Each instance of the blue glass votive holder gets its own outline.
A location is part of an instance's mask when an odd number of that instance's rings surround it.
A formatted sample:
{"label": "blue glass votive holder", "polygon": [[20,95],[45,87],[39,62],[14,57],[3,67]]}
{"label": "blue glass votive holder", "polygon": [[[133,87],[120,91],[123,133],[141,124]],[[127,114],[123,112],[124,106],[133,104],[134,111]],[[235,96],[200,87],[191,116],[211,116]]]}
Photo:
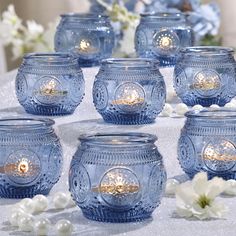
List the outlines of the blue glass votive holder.
{"label": "blue glass votive holder", "polygon": [[161,111],[165,103],[166,91],[165,84],[162,76],[159,71],[159,67],[156,60],[148,59],[107,59],[102,62],[101,67],[96,77],[93,88],[93,100],[96,108],[106,122],[110,123],[128,125],[145,124],[154,122],[157,116]]}
{"label": "blue glass votive holder", "polygon": [[180,13],[145,13],[141,14],[141,18],[140,23],[136,30],[135,39],[135,45],[136,51],[139,56],[140,57],[155,58],[159,60],[162,67],[173,66],[175,65],[178,53],[181,48],[193,45],[193,32],[190,26],[187,24],[185,15]]}
{"label": "blue glass votive holder", "polygon": [[19,102],[24,108],[26,112],[37,115],[47,115],[51,116],[72,114],[76,108],[81,102],[83,98],[85,89],[85,84],[82,72],[77,63],[77,60],[73,58],[70,54],[64,53],[37,53],[35,54],[29,54],[24,57],[16,78],[16,94]]}
{"label": "blue glass votive holder", "polygon": [[206,107],[216,104],[222,106],[231,101],[232,98],[236,96],[236,63],[234,57],[234,49],[223,47],[207,47],[202,46],[200,47],[190,47],[181,50],[176,65],[174,72],[174,86],[177,94],[185,104],[192,106],[199,104]]}
{"label": "blue glass votive holder", "polygon": [[0,197],[7,198],[20,198],[33,197],[34,195],[41,194],[47,195],[56,182],[59,180],[62,168],[62,149],[58,138],[54,132],[53,127],[54,121],[49,119],[19,118],[8,118],[6,119],[0,119]]}
{"label": "blue glass votive holder", "polygon": [[107,222],[130,222],[143,220],[150,217],[152,213],[159,204],[165,189],[166,178],[166,174],[162,158],[155,144],[156,136],[142,133],[125,133],[107,134],[103,133],[89,136],[84,136],[80,137],[81,143],[71,162],[69,174],[69,186],[73,199],[81,209],[85,217],[92,220]]}
{"label": "blue glass votive holder", "polygon": [[84,67],[88,67],[95,66],[100,64],[101,60],[107,58],[111,56],[114,45],[115,37],[112,26],[111,26],[109,17],[104,15],[88,14],[77,14],[67,14],[61,15],[61,20],[56,32],[55,37],[55,50],[62,52],[70,52],[73,56],[77,58],[80,66]]}
{"label": "blue glass votive holder", "polygon": [[236,179],[236,111],[232,110],[216,110],[208,109],[210,110],[192,111],[186,113],[187,120],[181,132],[178,147],[178,158],[182,168],[188,176],[192,178],[197,173],[202,171],[207,172],[210,178],[217,176],[227,179]]}

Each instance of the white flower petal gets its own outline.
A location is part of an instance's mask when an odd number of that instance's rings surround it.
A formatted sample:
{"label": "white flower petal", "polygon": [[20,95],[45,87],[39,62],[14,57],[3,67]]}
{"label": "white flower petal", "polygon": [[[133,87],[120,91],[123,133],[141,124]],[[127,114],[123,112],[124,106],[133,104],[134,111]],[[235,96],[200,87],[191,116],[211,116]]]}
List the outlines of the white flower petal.
{"label": "white flower petal", "polygon": [[208,210],[209,210],[209,214],[211,218],[223,218],[226,214],[228,211],[228,207],[223,204],[223,203],[218,201],[214,201],[211,205]]}
{"label": "white flower petal", "polygon": [[187,206],[192,205],[195,200],[196,200],[197,196],[194,191],[192,187],[192,185],[191,181],[188,181],[176,187],[176,202],[177,206],[183,206],[183,205]]}
{"label": "white flower petal", "polygon": [[227,211],[227,207],[223,204],[215,200],[215,197],[219,195],[224,190],[226,185],[226,181],[221,178],[216,177],[211,180],[207,181],[207,173],[198,173],[192,181],[188,181],[176,187],[176,212],[179,216],[184,217],[189,217],[193,216],[199,220],[203,220],[213,218],[220,218],[224,217],[224,216]]}
{"label": "white flower petal", "polygon": [[202,220],[211,218],[210,217],[208,209],[208,206],[207,206],[204,208],[200,207],[199,204],[195,203],[194,205],[193,203],[192,213],[193,211],[193,216],[194,216],[199,219]]}
{"label": "white flower petal", "polygon": [[187,208],[177,207],[176,210],[176,212],[180,217],[189,218],[193,216],[191,209]]}
{"label": "white flower petal", "polygon": [[196,174],[193,179],[192,181],[194,192],[195,190],[196,194],[200,195],[204,195],[208,187],[208,182],[207,173],[203,172],[199,172],[201,173]]}
{"label": "white flower petal", "polygon": [[224,191],[226,187],[226,180],[225,182],[222,178],[216,177],[213,178],[213,179],[208,182],[208,187],[206,192],[206,196],[210,198],[210,199],[214,199]]}

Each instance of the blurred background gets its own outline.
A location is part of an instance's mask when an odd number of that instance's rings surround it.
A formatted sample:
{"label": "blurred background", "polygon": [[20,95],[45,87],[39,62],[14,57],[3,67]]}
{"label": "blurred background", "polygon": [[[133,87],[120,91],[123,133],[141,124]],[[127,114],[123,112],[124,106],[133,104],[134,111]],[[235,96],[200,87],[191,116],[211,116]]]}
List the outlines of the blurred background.
{"label": "blurred background", "polygon": [[[52,40],[55,28],[58,22],[59,15],[66,12],[108,11],[100,4],[105,2],[109,4],[113,1],[110,0],[35,0],[0,0],[0,70],[0,74],[18,67],[22,59],[23,53],[31,51],[44,51],[53,49]],[[204,44],[219,44],[227,46],[236,47],[236,28],[233,23],[236,22],[236,0],[215,0],[211,1],[205,0],[122,0],[117,0],[118,3],[126,7],[127,10],[135,14],[145,11],[149,8],[161,10],[163,6],[171,9],[176,8],[183,10],[183,6],[189,10],[195,13],[193,21],[198,22],[195,29],[199,31],[199,36]],[[9,20],[15,20],[14,26],[9,29],[3,24],[1,27],[1,22]],[[33,37],[40,37],[44,37],[47,47],[39,44]],[[22,31],[20,24],[24,26],[28,31],[19,40],[17,34]],[[128,36],[126,40],[132,40],[130,36],[134,31],[130,30],[123,34]],[[126,22],[132,30],[134,23]],[[128,53],[126,48],[123,49],[124,53]],[[9,9],[9,5],[15,7]],[[113,15],[114,12],[107,12]],[[9,37],[9,30],[12,32]],[[15,19],[16,14],[18,18]],[[22,38],[31,36],[29,38]]]}

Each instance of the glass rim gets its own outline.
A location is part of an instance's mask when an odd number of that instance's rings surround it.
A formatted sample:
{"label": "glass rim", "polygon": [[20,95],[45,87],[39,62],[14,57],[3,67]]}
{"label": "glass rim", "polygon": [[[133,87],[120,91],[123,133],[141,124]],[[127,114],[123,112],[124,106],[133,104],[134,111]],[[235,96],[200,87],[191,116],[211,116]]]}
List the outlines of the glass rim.
{"label": "glass rim", "polygon": [[71,59],[75,59],[74,58],[70,53],[62,52],[51,52],[53,53],[47,52],[49,53],[45,52],[45,53],[36,52],[34,53],[29,53],[25,55],[24,56],[23,58],[25,59],[38,58],[42,59],[50,57],[53,58]]}
{"label": "glass rim", "polygon": [[29,53],[24,56],[23,59],[24,60],[26,61],[37,60],[37,62],[45,63],[49,63],[50,61],[50,65],[58,65],[58,63],[77,63],[77,60],[72,54],[64,52],[59,52],[45,53],[41,53],[37,52],[35,53]]}
{"label": "glass rim", "polygon": [[13,117],[9,118],[7,117],[5,118],[1,118],[0,121],[0,129],[39,129],[43,127],[49,127],[55,124],[55,121],[51,119],[47,118],[40,118],[22,117]]}
{"label": "glass rim", "polygon": [[224,119],[235,119],[236,121],[236,109],[221,109],[207,108],[209,109],[205,109],[198,111],[190,111],[185,114],[186,117],[189,118],[198,118],[205,119],[220,120],[224,121]]}
{"label": "glass rim", "polygon": [[59,16],[64,17],[68,17],[86,19],[105,19],[109,18],[109,16],[104,14],[94,13],[81,13],[72,12],[68,13],[64,13]]}
{"label": "glass rim", "polygon": [[157,136],[152,134],[146,133],[127,132],[121,133],[123,132],[117,133],[113,133],[101,132],[103,133],[90,134],[86,135],[82,135],[77,139],[82,142],[86,142],[86,143],[90,142],[94,144],[104,146],[104,145],[109,146],[129,146],[133,144],[134,145],[142,145],[150,143],[153,143],[157,141]]}
{"label": "glass rim", "polygon": [[148,12],[144,13],[141,13],[140,16],[143,17],[149,17],[155,19],[181,19],[185,17],[185,14],[178,12]]}
{"label": "glass rim", "polygon": [[216,46],[196,46],[194,47],[186,47],[180,50],[180,53],[191,55],[199,56],[206,55],[226,55],[224,54],[234,53],[234,49],[230,47]]}
{"label": "glass rim", "polygon": [[143,58],[109,58],[102,60],[101,64],[105,66],[107,66],[117,68],[138,68],[136,67],[143,68],[154,68],[158,67],[158,69],[160,64],[159,60],[155,59]]}

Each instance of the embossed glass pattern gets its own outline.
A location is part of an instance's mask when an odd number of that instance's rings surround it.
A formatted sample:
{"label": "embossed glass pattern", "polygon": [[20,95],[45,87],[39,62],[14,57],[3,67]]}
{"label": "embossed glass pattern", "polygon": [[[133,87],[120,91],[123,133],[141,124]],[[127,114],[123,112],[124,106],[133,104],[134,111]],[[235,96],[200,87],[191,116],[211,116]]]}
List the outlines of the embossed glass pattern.
{"label": "embossed glass pattern", "polygon": [[150,217],[155,208],[160,204],[161,198],[165,188],[166,178],[166,173],[163,164],[162,157],[154,143],[156,140],[156,136],[139,133],[125,133],[107,134],[103,133],[90,136],[84,136],[80,138],[81,143],[71,162],[69,177],[69,187],[74,200],[81,209],[85,217],[96,221],[113,222],[127,222],[143,220]]}
{"label": "embossed glass pattern", "polygon": [[227,179],[236,179],[236,111],[230,110],[217,110],[207,109],[209,110],[197,111],[193,111],[186,113],[187,120],[181,132],[178,147],[178,158],[183,170],[192,178],[197,173],[201,171],[207,172],[210,178],[217,176]]}
{"label": "embossed glass pattern", "polygon": [[174,86],[177,94],[185,104],[192,106],[199,104],[206,107],[215,104],[223,106],[236,96],[236,66],[233,49],[221,47],[190,47],[180,51],[177,63],[175,67],[174,76]]}
{"label": "embossed glass pattern", "polygon": [[20,198],[31,197],[38,194],[48,194],[51,189],[58,180],[61,174],[62,162],[62,149],[59,140],[52,127],[55,121],[48,119],[16,118],[0,119],[0,197],[9,198]]}
{"label": "embossed glass pattern", "polygon": [[76,108],[81,102],[84,95],[85,86],[82,71],[78,66],[77,62],[71,55],[63,53],[51,53],[47,54],[29,54],[24,57],[23,62],[20,67],[16,79],[16,94],[19,102],[24,108],[26,112],[38,115],[64,115],[73,113]]}
{"label": "embossed glass pattern", "polygon": [[173,66],[176,62],[176,58],[178,53],[181,48],[193,45],[193,34],[191,28],[187,25],[186,20],[184,15],[179,13],[146,13],[141,15],[140,23],[136,30],[135,41],[135,45],[136,51],[140,57],[157,58],[160,62],[160,66]]}
{"label": "embossed glass pattern", "polygon": [[55,36],[55,50],[63,52],[69,52],[73,54],[78,60],[80,66],[84,67],[88,67],[93,66],[100,64],[101,60],[107,58],[111,56],[114,45],[114,34],[113,29],[107,16],[88,14],[63,14]]}
{"label": "embossed glass pattern", "polygon": [[166,92],[165,84],[162,76],[159,71],[158,64],[155,60],[149,59],[108,59],[103,61],[102,65],[99,72],[96,77],[93,88],[93,98],[94,104],[97,110],[102,116],[105,121],[110,123],[131,125],[134,124],[139,124],[152,123],[161,111],[165,102]]}

